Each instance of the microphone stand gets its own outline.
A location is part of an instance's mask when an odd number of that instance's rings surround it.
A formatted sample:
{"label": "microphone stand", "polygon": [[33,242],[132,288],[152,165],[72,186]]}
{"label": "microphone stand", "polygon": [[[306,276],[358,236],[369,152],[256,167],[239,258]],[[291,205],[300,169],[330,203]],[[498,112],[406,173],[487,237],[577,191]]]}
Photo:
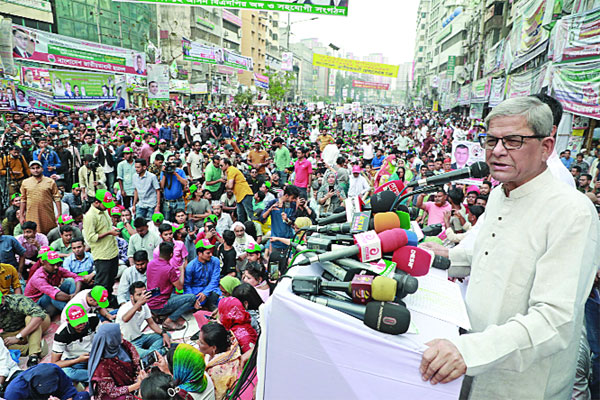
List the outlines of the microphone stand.
{"label": "microphone stand", "polygon": [[433,192],[437,190],[439,186],[437,185],[428,185],[430,186],[425,186],[421,188],[408,193],[402,196],[398,196],[390,208],[390,211],[395,211],[398,205],[404,200],[409,197],[420,194]]}

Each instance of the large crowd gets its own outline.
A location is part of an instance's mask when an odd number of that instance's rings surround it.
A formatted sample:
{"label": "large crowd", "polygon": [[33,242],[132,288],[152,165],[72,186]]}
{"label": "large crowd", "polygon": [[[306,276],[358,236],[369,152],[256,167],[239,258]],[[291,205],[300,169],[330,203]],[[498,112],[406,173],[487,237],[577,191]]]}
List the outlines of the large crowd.
{"label": "large crowd", "polygon": [[[300,229],[317,223],[318,218],[342,211],[348,198],[361,197],[366,202],[377,188],[391,181],[411,182],[466,166],[465,142],[477,142],[485,138],[485,127],[458,113],[434,113],[426,109],[370,106],[344,111],[330,105],[243,106],[198,106],[62,113],[55,116],[4,113],[0,126],[2,141],[0,171],[3,207],[0,247],[0,395],[7,399],[67,398],[126,399],[203,399],[252,398],[256,380],[256,347],[260,333],[259,308],[271,296],[279,278],[286,273]],[[440,226],[439,243],[448,248],[459,245],[484,213],[490,192],[496,183],[490,176],[477,184],[458,183],[439,188],[435,194],[414,196],[406,200],[412,217],[423,226]],[[600,150],[579,152],[574,158],[568,150],[557,156],[571,182],[598,207]],[[594,335],[589,335],[594,368],[598,368],[597,314]],[[598,298],[591,295],[590,313],[598,313]],[[189,319],[196,318],[200,330],[189,332]],[[560,107],[548,100],[554,112]]]}

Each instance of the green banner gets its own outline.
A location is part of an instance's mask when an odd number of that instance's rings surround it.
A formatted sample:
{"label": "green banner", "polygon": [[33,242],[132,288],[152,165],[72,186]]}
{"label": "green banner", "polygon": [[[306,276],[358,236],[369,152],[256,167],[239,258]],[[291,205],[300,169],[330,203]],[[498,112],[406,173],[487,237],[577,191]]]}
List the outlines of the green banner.
{"label": "green banner", "polygon": [[117,57],[106,54],[100,54],[74,48],[69,48],[58,46],[52,45],[48,45],[48,53],[51,54],[74,58],[78,58],[100,62],[103,62],[120,65],[126,65],[126,59],[121,57]]}
{"label": "green banner", "polygon": [[446,77],[447,76],[452,82],[454,76],[454,72],[456,63],[456,56],[448,56]]}
{"label": "green banner", "polygon": [[49,73],[52,84],[53,99],[57,101],[87,101],[110,100],[115,100],[118,96],[115,89],[115,80],[114,75],[89,72],[80,72],[72,71],[54,70]]}
{"label": "green banner", "polygon": [[252,1],[218,0],[114,0],[116,1],[138,3],[145,3],[167,5],[169,4],[178,5],[216,7],[221,7],[243,9],[255,9],[264,11],[293,12],[322,15],[343,16],[348,16],[348,0],[341,0],[337,6],[333,5],[327,5],[297,4],[280,1]]}

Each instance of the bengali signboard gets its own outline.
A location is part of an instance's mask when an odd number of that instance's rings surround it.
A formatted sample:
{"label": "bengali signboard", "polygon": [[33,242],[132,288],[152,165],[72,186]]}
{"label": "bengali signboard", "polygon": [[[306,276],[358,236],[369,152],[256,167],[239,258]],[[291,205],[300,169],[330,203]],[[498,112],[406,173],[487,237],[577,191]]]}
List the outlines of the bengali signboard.
{"label": "bengali signboard", "polygon": [[184,38],[182,38],[182,51],[184,60],[201,63],[214,64],[233,68],[244,71],[253,71],[253,58],[240,55],[230,50],[219,47],[207,45]]}
{"label": "bengali signboard", "polygon": [[395,65],[384,64],[364,61],[354,60],[335,57],[314,53],[313,56],[313,65],[316,66],[359,73],[397,78],[399,66]]}
{"label": "bengali signboard", "polygon": [[148,99],[153,100],[169,100],[169,69],[168,65],[162,64],[157,64],[155,65],[148,65]]}
{"label": "bengali signboard", "polygon": [[223,19],[232,23],[240,27],[242,26],[242,19],[238,16],[231,12],[223,8],[222,13]]}
{"label": "bengali signboard", "polygon": [[222,62],[218,56],[218,50],[217,53],[217,63],[220,64],[238,69],[239,70],[248,71],[252,72],[254,69],[253,62],[253,58],[240,55],[230,50],[226,49],[222,49],[223,53],[223,57]]}
{"label": "bengali signboard", "polygon": [[458,100],[458,104],[461,105],[467,105],[470,103],[470,99],[471,91],[470,84],[466,84],[468,85],[461,86],[459,89]]}
{"label": "bengali signboard", "polygon": [[205,82],[201,83],[190,84],[190,90],[191,94],[208,94],[208,84]]}
{"label": "bengali signboard", "polygon": [[456,56],[448,56],[446,75],[451,81],[453,80],[456,63]]}
{"label": "bengali signboard", "polygon": [[549,34],[547,30],[542,27],[546,6],[546,0],[529,0],[528,2],[524,1],[520,2],[517,6],[519,10],[513,26],[513,30],[515,34],[515,42],[516,46],[511,48],[514,50],[514,60],[511,68],[516,68],[524,64],[538,55],[545,50],[548,42]]}
{"label": "bengali signboard", "polygon": [[600,62],[583,64],[562,65],[555,68],[552,83],[553,90],[557,99],[561,102],[565,111],[582,116],[587,116],[596,119],[600,118]]}
{"label": "bengali signboard", "polygon": [[491,78],[483,78],[473,82],[471,86],[471,94],[470,103],[483,103],[487,102],[489,97],[490,93]]}
{"label": "bengali signboard", "polygon": [[114,75],[96,73],[92,72],[66,71],[64,70],[53,70],[49,72],[52,85],[52,92],[54,101],[65,101],[69,102],[76,101],[102,101],[115,100],[117,96],[115,92],[115,80]]}
{"label": "bengali signboard", "polygon": [[555,62],[580,62],[600,57],[600,7],[582,14],[567,16],[558,21],[554,29],[551,42],[552,60]]}
{"label": "bengali signboard", "polygon": [[75,111],[84,112],[99,109],[99,108],[112,109],[116,102],[78,102],[70,103],[58,102],[53,99],[53,95],[50,92],[21,85],[16,85],[16,92],[17,97],[16,108],[19,113],[26,113],[33,112],[39,114],[53,115],[54,113],[59,111],[68,112]]}
{"label": "bengali signboard", "polygon": [[34,88],[39,89],[47,90],[51,90],[51,86],[50,74],[49,70],[42,68],[29,67],[21,66],[21,83],[25,86]]}
{"label": "bengali signboard", "polygon": [[293,53],[289,52],[284,52],[283,51],[282,56],[281,70],[286,71],[292,71],[293,69]]}
{"label": "bengali signboard", "polygon": [[532,94],[539,93],[545,85],[546,75],[549,66],[546,64],[538,68],[526,71],[520,74],[513,74],[508,76],[506,86],[506,98],[520,97]]}
{"label": "bengali signboard", "polygon": [[348,16],[348,0],[341,0],[325,1],[326,5],[312,4],[313,3],[323,3],[321,1],[303,2],[297,2],[293,3],[285,1],[248,1],[226,0],[113,0],[115,1],[137,3],[168,5],[198,6],[211,7],[219,7],[243,9],[253,9],[265,11],[288,12],[293,12],[313,14],[328,16]]}
{"label": "bengali signboard", "polygon": [[372,89],[381,90],[389,90],[389,84],[370,82],[363,81],[359,80],[353,80],[352,85],[353,87],[360,88]]}
{"label": "bengali signboard", "polygon": [[146,75],[146,54],[127,49],[93,42],[89,42],[74,38],[28,28],[13,24],[13,58],[21,59],[64,67],[72,67],[112,73],[125,73],[141,75]]}

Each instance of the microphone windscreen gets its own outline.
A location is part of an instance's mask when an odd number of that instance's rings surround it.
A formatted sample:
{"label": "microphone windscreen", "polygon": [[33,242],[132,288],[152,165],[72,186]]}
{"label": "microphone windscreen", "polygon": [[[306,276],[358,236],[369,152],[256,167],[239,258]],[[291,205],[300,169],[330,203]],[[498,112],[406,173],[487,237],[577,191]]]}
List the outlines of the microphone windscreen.
{"label": "microphone windscreen", "polygon": [[400,221],[396,213],[392,212],[382,212],[374,215],[374,228],[377,234],[387,230],[396,228],[400,228]]}
{"label": "microphone windscreen", "polygon": [[409,229],[411,228],[411,224],[410,215],[408,212],[402,211],[396,211],[396,213],[400,222],[400,228],[405,229]]}
{"label": "microphone windscreen", "polygon": [[389,211],[396,198],[396,194],[389,190],[384,190],[374,194],[371,198],[371,207],[374,214],[381,212],[385,212]]}
{"label": "microphone windscreen", "polygon": [[433,256],[430,252],[420,248],[412,246],[405,246],[396,250],[393,255],[392,259],[397,265],[397,269],[405,272],[412,276],[421,276],[426,275],[429,271]]}
{"label": "microphone windscreen", "polygon": [[377,276],[373,279],[372,286],[372,296],[373,300],[380,301],[393,301],[396,296],[397,286],[397,281],[393,279],[381,276]]}
{"label": "microphone windscreen", "polygon": [[443,270],[448,270],[451,264],[449,258],[443,257],[444,256],[435,255],[433,260],[432,267]]}
{"label": "microphone windscreen", "polygon": [[387,230],[378,234],[379,238],[381,242],[381,248],[384,253],[388,253],[392,252],[401,247],[407,245],[408,241],[407,235],[405,230],[398,228]]}
{"label": "microphone windscreen", "polygon": [[479,162],[473,163],[470,167],[469,166],[470,170],[471,177],[476,178],[484,178],[488,176],[489,174],[489,167],[486,162],[481,161],[477,161]]}
{"label": "microphone windscreen", "polygon": [[379,302],[376,301],[367,303],[364,318],[364,324],[371,328],[381,332],[395,335],[404,333],[407,331],[410,324],[410,313],[408,309],[400,304],[389,302]]}
{"label": "microphone windscreen", "polygon": [[418,237],[416,233],[410,230],[407,230],[406,232],[408,241],[407,244],[409,246],[418,246]]}

